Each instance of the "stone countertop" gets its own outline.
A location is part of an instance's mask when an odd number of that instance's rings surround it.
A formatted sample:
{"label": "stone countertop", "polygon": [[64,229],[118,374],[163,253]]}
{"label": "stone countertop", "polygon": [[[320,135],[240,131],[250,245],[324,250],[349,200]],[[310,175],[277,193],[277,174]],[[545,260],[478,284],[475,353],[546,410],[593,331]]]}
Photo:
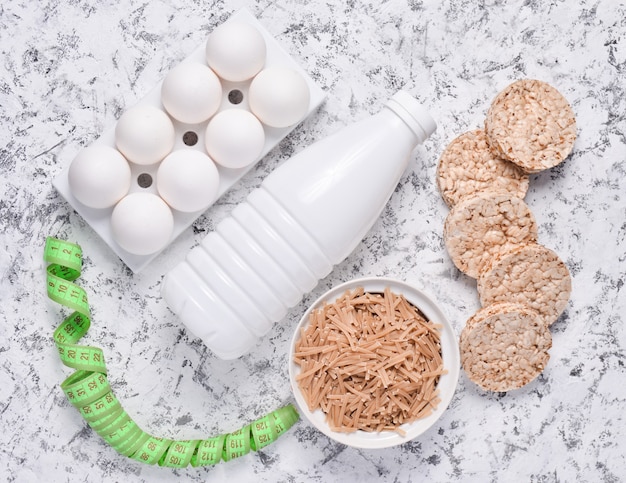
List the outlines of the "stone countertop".
{"label": "stone countertop", "polygon": [[[626,270],[626,6],[616,1],[460,1],[306,2],[302,0],[198,2],[73,0],[9,1],[0,5],[0,140],[0,422],[0,478],[4,481],[115,481],[134,482],[177,481],[570,481],[615,482],[626,480],[625,361],[626,344],[624,283]],[[46,297],[42,248],[48,234],[81,244],[86,255],[80,284],[89,292],[94,322],[85,342],[104,348],[113,390],[140,427],[156,435],[181,439],[202,438],[231,431],[291,401],[286,354],[293,327],[309,304],[332,285],[361,276],[385,276],[407,280],[439,301],[457,333],[479,306],[474,280],[461,274],[452,263],[442,242],[443,223],[448,211],[434,184],[437,157],[455,136],[481,126],[490,101],[503,87],[520,78],[537,78],[554,85],[568,98],[577,116],[578,136],[572,155],[559,166],[532,176],[526,201],[537,218],[540,242],[558,253],[572,272],[573,290],[566,310],[552,327],[553,343],[547,368],[535,381],[519,390],[502,393],[483,392],[461,372],[458,389],[445,415],[425,435],[391,450],[358,450],[335,443],[302,420],[270,446],[216,467],[176,470],[146,466],[120,456],[89,428],[64,397],[58,385],[71,372],[60,363],[50,335],[66,313]],[[222,22],[242,6],[249,9],[328,94],[325,104],[308,118],[140,274],[133,274],[54,190],[51,181],[82,147],[92,142]],[[407,89],[429,108],[438,121],[438,131],[418,150],[381,217],[354,252],[297,305],[248,355],[233,361],[220,361],[184,328],[159,296],[161,278],[280,163],[310,143],[376,110],[398,89]]]}

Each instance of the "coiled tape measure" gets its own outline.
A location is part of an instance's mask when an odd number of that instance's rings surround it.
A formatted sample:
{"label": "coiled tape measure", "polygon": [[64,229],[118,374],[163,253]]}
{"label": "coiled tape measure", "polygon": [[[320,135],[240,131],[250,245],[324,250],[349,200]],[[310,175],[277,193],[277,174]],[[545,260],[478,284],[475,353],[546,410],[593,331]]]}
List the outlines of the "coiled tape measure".
{"label": "coiled tape measure", "polygon": [[63,364],[75,370],[61,385],[66,397],[79,411],[89,425],[120,454],[144,463],[175,468],[206,466],[233,459],[263,448],[274,441],[298,420],[299,416],[294,406],[290,404],[248,424],[234,432],[200,440],[174,440],[152,436],[141,429],[126,412],[112,391],[107,378],[107,372],[103,350],[97,347],[77,344],[87,332],[91,324],[89,303],[86,292],[73,282],[80,277],[82,266],[82,249],[78,245],[55,238],[47,237],[43,256],[47,264],[47,291],[49,298],[73,311],[55,331],[53,337]]}

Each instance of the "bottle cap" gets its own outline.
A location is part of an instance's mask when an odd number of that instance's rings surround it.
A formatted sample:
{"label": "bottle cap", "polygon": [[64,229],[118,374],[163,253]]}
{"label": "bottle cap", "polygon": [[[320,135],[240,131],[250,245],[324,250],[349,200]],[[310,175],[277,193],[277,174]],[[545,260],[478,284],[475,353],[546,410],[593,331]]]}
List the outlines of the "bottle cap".
{"label": "bottle cap", "polygon": [[406,123],[419,139],[419,143],[425,141],[436,129],[436,122],[425,108],[415,98],[405,91],[398,91],[385,105],[395,112]]}

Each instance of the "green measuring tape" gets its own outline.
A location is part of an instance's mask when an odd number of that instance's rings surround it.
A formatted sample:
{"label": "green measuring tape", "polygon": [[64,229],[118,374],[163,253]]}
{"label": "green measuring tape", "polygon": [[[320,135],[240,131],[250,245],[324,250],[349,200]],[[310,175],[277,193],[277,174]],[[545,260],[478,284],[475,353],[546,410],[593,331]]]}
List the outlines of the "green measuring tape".
{"label": "green measuring tape", "polygon": [[97,347],[77,345],[78,340],[86,334],[90,326],[90,311],[86,292],[73,282],[80,276],[82,265],[82,249],[77,245],[48,236],[43,257],[49,264],[47,268],[47,293],[50,298],[74,311],[55,331],[53,337],[63,364],[75,370],[61,385],[69,401],[78,409],[89,425],[120,454],[144,463],[176,468],[211,465],[238,457],[265,447],[286,431],[298,420],[299,416],[294,406],[290,404],[259,419],[234,432],[202,440],[172,440],[153,436],[143,431],[130,417],[122,407],[109,385],[103,351]]}

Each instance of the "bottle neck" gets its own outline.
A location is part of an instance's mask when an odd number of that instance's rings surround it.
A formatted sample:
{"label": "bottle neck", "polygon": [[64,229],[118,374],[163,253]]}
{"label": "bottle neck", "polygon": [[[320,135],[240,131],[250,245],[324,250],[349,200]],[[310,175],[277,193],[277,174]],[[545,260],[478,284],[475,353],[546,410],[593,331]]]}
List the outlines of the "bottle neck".
{"label": "bottle neck", "polygon": [[418,101],[405,91],[399,91],[384,105],[400,118],[409,128],[413,132],[417,139],[417,145],[423,142],[436,130],[436,123],[429,113]]}

